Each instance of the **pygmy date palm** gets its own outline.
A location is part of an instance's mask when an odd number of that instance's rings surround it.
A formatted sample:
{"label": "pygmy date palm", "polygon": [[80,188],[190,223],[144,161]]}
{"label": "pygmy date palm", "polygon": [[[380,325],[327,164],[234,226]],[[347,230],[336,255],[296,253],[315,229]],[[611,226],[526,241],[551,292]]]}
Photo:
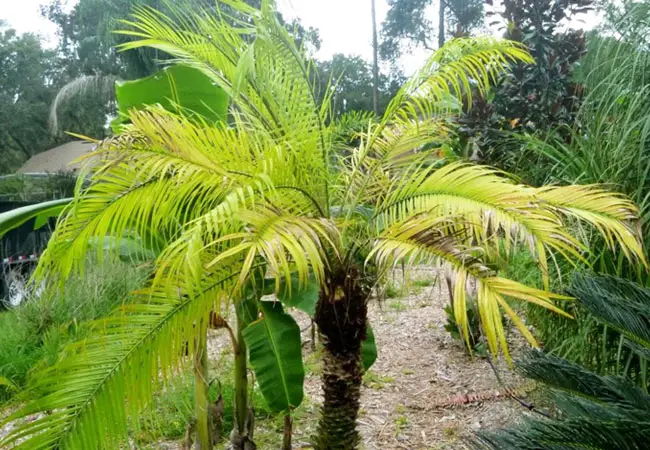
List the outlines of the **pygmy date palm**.
{"label": "pygmy date palm", "polygon": [[89,169],[87,180],[60,221],[37,273],[53,286],[82,269],[91,241],[97,237],[133,235],[160,251],[148,286],[131,302],[95,325],[95,334],[67,352],[58,364],[35,377],[34,387],[43,396],[14,414],[13,418],[45,410],[52,413],[18,428],[4,441],[8,443],[27,436],[21,448],[113,448],[152,393],[152,380],[166,377],[181,367],[187,350],[205,330],[210,311],[224,309],[258,273],[274,278],[277,291],[296,278],[303,284],[315,279],[321,289],[315,319],[323,339],[323,407],[314,447],[318,449],[355,449],[360,439],[356,427],[361,385],[360,347],[366,333],[368,301],[375,286],[395,264],[437,263],[452,277],[454,310],[459,327],[467,336],[466,285],[475,281],[481,321],[491,352],[507,351],[502,310],[534,346],[535,340],[508,303],[508,298],[528,301],[561,313],[552,301],[563,297],[498,277],[487,264],[494,255],[524,243],[536,257],[546,279],[549,253],[580,261],[585,245],[564,226],[566,216],[574,223],[587,222],[632,259],[644,260],[634,228],[636,209],[629,201],[593,186],[531,188],[519,185],[489,168],[458,163],[444,164],[424,149],[448,143],[453,138],[452,115],[470,94],[482,95],[512,61],[532,61],[519,44],[490,38],[456,39],[434,54],[393,99],[383,117],[369,120],[356,148],[341,153],[329,114],[329,98],[318,103],[311,82],[312,68],[283,27],[278,25],[271,2],[263,1],[261,12],[236,1],[228,1],[230,16],[178,11],[172,20],[151,9],[139,9],[124,26],[134,39],[123,50],[147,46],[169,53],[175,60],[199,68],[230,96],[229,124],[211,124],[190,115],[173,114],[156,107],[130,114],[131,123],[122,133],[101,143],[98,152],[104,162]]}

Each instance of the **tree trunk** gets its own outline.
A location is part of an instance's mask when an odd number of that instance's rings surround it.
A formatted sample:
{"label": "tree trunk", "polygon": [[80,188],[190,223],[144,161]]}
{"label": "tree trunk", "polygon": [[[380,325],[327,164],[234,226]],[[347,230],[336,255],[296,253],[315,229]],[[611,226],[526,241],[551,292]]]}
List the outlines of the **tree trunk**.
{"label": "tree trunk", "polygon": [[208,383],[207,331],[201,331],[198,340],[194,357],[194,362],[196,409],[196,429],[197,439],[196,444],[198,450],[212,450],[212,442],[210,434],[210,418],[209,414],[210,404],[208,392],[209,388]]}
{"label": "tree trunk", "polygon": [[439,24],[438,47],[442,48],[445,42],[445,0],[439,0]]}
{"label": "tree trunk", "polygon": [[379,81],[378,58],[378,41],[377,32],[376,13],[375,0],[371,0],[372,31],[373,53],[373,109],[376,116],[378,117],[380,112],[379,109]]}
{"label": "tree trunk", "polygon": [[330,277],[332,281],[327,292],[321,292],[315,318],[321,333],[323,348],[323,372],[321,377],[324,394],[324,400],[314,445],[315,450],[352,450],[357,448],[361,440],[357,428],[357,419],[360,406],[360,398],[362,379],[361,354],[361,342],[365,337],[367,318],[367,300],[371,284],[365,285],[354,268],[347,273],[343,270],[337,275]]}

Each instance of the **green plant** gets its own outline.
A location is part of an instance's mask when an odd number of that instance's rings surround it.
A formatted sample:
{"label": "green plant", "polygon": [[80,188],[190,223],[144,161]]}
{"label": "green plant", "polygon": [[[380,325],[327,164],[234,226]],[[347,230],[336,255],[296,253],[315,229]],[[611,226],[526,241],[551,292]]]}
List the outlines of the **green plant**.
{"label": "green plant", "polygon": [[120,134],[103,142],[98,149],[108,162],[88,173],[89,180],[62,217],[36,274],[53,288],[84,268],[82,256],[91,250],[90,239],[107,234],[119,240],[128,232],[161,249],[147,287],[137,293],[135,300],[94,325],[94,333],[84,341],[84,352],[67,354],[56,366],[37,375],[32,386],[45,394],[10,416],[8,421],[45,409],[54,414],[18,427],[1,443],[8,445],[25,435],[33,442],[66,448],[113,446],[125,437],[129,417],[136,416],[155,392],[152,380],[169,377],[184,361],[184,356],[200,354],[210,314],[223,311],[232,300],[239,306],[249,285],[257,286],[261,274],[270,274],[275,295],[293,291],[294,279],[302,289],[314,283],[318,296],[313,315],[322,337],[324,399],[314,448],[319,449],[357,448],[360,438],[356,425],[364,367],[363,348],[371,341],[366,308],[374,286],[385,281],[390,269],[400,264],[441,263],[453,276],[456,319],[467,340],[466,282],[476,282],[479,313],[490,352],[509,352],[502,323],[495,319],[502,308],[531,343],[536,343],[504,297],[533,302],[562,313],[552,302],[565,297],[496,276],[485,255],[498,249],[498,242],[528,241],[543,273],[547,273],[547,252],[557,251],[571,259],[579,259],[584,246],[564,224],[564,220],[584,220],[613,237],[629,257],[645,263],[635,230],[627,224],[637,216],[633,203],[592,186],[531,188],[515,184],[489,168],[460,164],[431,164],[432,151],[415,151],[423,145],[447,140],[450,131],[447,119],[451,97],[470,96],[472,86],[485,95],[492,80],[507,70],[511,61],[532,61],[520,45],[491,38],[466,38],[449,42],[393,97],[384,116],[369,122],[358,146],[340,158],[333,153],[328,102],[316,103],[308,63],[276,16],[272,2],[263,0],[261,11],[229,0],[238,16],[215,16],[199,11],[175,11],[179,23],[145,7],[137,10],[124,33],[136,38],[121,49],[153,47],[201,70],[229,95],[229,124],[205,123],[155,107],[130,112],[131,124]]}
{"label": "green plant", "polygon": [[[650,89],[650,54],[647,50],[647,35],[635,33],[648,17],[629,14],[621,20],[604,24],[609,28],[619,30],[620,38],[592,33],[587,42],[587,51],[575,76],[576,80],[584,87],[581,104],[574,123],[566,125],[561,134],[547,133],[524,137],[518,141],[526,147],[526,152],[535,154],[547,161],[545,175],[547,180],[554,183],[603,183],[631,197],[639,206],[642,219],[637,225],[641,228],[646,253],[650,243],[648,226],[650,181],[650,107],[644,100]],[[575,317],[576,321],[567,321],[533,307],[529,309],[528,317],[548,351],[602,374],[616,374],[629,365],[631,370],[646,371],[644,363],[635,357],[628,359],[628,355],[620,350],[621,337],[619,333],[601,324],[578,303],[567,310]],[[608,250],[603,239],[597,236],[588,236],[589,245],[594,250],[588,258],[590,265],[599,272],[634,279],[644,284],[648,282],[647,272],[627,263],[623,255]]]}
{"label": "green plant", "polygon": [[[56,295],[29,299],[17,308],[0,313],[0,376],[10,381],[22,391],[25,387],[29,373],[39,367],[48,366],[55,363],[66,344],[84,338],[88,332],[87,322],[104,317],[127,298],[130,292],[141,286],[145,279],[143,270],[124,263],[95,265],[84,277],[72,277],[66,285],[65,289]],[[0,399],[8,400],[16,393],[5,386],[0,386]]]}
{"label": "green plant", "polygon": [[[501,431],[481,433],[475,443],[475,448],[504,450],[573,448],[608,449],[632,449],[645,448],[650,437],[650,425],[647,419],[650,409],[650,397],[647,392],[647,379],[641,389],[630,382],[630,377],[640,376],[626,370],[619,376],[603,376],[589,371],[577,364],[538,352],[532,352],[519,366],[525,375],[545,384],[551,389],[552,399],[560,413],[550,420],[527,418],[522,425]],[[574,281],[571,292],[584,307],[598,320],[621,333],[625,338],[621,345],[629,351],[645,357],[650,356],[650,290],[630,281],[609,276],[578,275]]]}
{"label": "green plant", "polygon": [[[465,313],[467,316],[467,327],[469,335],[469,342],[464,342],[467,350],[471,353],[475,353],[480,356],[487,356],[487,350],[484,343],[481,338],[480,319],[477,313],[477,307],[474,300],[472,298],[467,304],[467,309]],[[444,308],[447,318],[447,322],[443,328],[455,339],[464,341],[464,337],[456,320],[455,312],[449,304]]]}
{"label": "green plant", "polygon": [[593,9],[593,0],[505,0],[492,15],[505,28],[504,37],[526,44],[535,60],[535,65],[520,64],[502,79],[489,97],[477,97],[473,108],[461,120],[462,128],[460,148],[462,154],[512,172],[523,177],[525,181],[539,185],[544,181],[545,172],[538,164],[530,164],[535,155],[522,150],[522,145],[512,137],[512,133],[532,133],[561,127],[562,137],[566,136],[566,128],[573,125],[580,102],[581,85],[573,80],[573,73],[585,51],[585,40],[582,31],[570,30],[563,31],[559,25],[565,20],[569,20],[576,14]]}

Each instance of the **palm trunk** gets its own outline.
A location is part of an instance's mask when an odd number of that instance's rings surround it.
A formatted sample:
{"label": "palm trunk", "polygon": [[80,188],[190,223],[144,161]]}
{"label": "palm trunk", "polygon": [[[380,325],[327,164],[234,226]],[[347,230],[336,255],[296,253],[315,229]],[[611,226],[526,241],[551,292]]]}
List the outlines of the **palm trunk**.
{"label": "palm trunk", "polygon": [[209,399],[207,344],[207,331],[202,331],[198,339],[194,363],[196,408],[196,423],[197,445],[197,450],[210,450],[212,447],[212,442],[210,434]]}
{"label": "palm trunk", "polygon": [[438,47],[442,48],[445,42],[445,0],[440,0],[439,5],[439,24]]}
{"label": "palm trunk", "polygon": [[316,319],[322,337],[323,351],[323,372],[321,377],[324,394],[324,400],[314,446],[315,450],[352,450],[357,448],[360,442],[360,436],[357,429],[357,419],[359,410],[362,379],[361,356],[361,342],[365,335],[367,316],[367,295],[369,288],[364,287],[353,269],[348,277],[342,272],[329,288],[327,293],[322,292],[317,306]]}

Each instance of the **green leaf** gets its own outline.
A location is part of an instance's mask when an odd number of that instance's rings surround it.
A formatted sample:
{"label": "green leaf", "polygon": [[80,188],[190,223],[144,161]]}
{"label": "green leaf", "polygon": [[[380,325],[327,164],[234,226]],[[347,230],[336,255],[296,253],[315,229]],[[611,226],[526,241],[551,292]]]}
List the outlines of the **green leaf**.
{"label": "green leaf", "polygon": [[281,285],[279,292],[277,294],[278,299],[286,306],[298,309],[308,314],[312,317],[315,315],[316,304],[319,297],[320,288],[315,279],[310,278],[307,284],[301,286],[297,278],[291,277],[291,286],[285,285]]}
{"label": "green leaf", "polygon": [[65,199],[55,200],[17,208],[0,214],[0,237],[4,235],[8,232],[22,225],[31,219],[36,218],[34,229],[39,228],[47,223],[47,219],[58,216],[61,212],[72,200],[70,197]]}
{"label": "green leaf", "polygon": [[362,363],[364,371],[368,371],[370,367],[374,364],[377,358],[377,350],[374,333],[369,323],[366,326],[366,338],[362,342],[361,346],[362,358]]}
{"label": "green leaf", "polygon": [[4,386],[8,390],[12,392],[17,392],[19,389],[12,381],[7,378],[0,376],[0,386]]}
{"label": "green leaf", "polygon": [[259,384],[262,393],[270,409],[275,412],[286,411],[299,405],[303,398],[304,371],[302,357],[300,330],[298,325],[292,317],[284,312],[281,302],[276,302],[263,301],[259,302],[263,317],[252,323],[243,330],[244,339],[249,349],[249,357]]}
{"label": "green leaf", "polygon": [[208,122],[222,122],[227,119],[228,95],[220,88],[214,85],[210,78],[198,69],[187,65],[179,64],[166,68],[148,77],[116,83],[116,95],[119,113],[118,117],[110,125],[116,133],[123,124],[128,122],[128,112],[133,109],[141,109],[146,106],[158,104],[169,111],[199,116]]}

